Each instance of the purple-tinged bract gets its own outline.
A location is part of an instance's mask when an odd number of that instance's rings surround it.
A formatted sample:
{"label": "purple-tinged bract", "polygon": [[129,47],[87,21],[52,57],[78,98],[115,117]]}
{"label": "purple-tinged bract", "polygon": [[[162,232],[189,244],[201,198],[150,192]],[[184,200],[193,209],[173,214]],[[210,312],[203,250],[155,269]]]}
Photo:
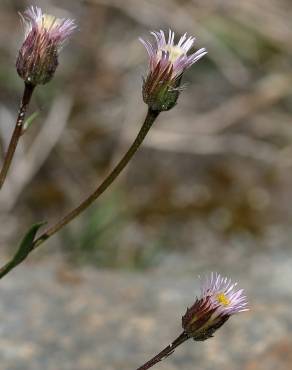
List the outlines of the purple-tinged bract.
{"label": "purple-tinged bract", "polygon": [[212,273],[210,276],[205,278],[201,283],[201,294],[200,298],[197,298],[194,304],[190,307],[182,318],[182,325],[184,330],[195,340],[205,340],[213,336],[213,333],[227,321],[231,315],[249,310],[247,300],[242,289],[237,289],[237,283],[233,283],[230,279],[223,277],[217,273]]}
{"label": "purple-tinged bract", "polygon": [[25,27],[25,34],[24,41],[19,52],[16,65],[18,73],[25,82],[33,85],[44,84],[50,81],[53,76],[58,65],[58,54],[65,42],[76,28],[75,22],[70,19],[62,19],[48,14],[44,14],[40,8],[31,6],[24,13],[20,15]]}
{"label": "purple-tinged bract", "polygon": [[140,38],[140,40],[147,50],[149,57],[149,73],[143,84],[143,97],[144,101],[151,109],[160,111],[169,110],[175,105],[179,95],[181,78],[185,70],[197,61],[207,53],[204,47],[193,53],[188,54],[190,50],[193,46],[195,41],[195,37],[187,37],[187,33],[181,37],[177,44],[174,43],[174,32],[169,30],[168,40],[163,31],[157,32],[151,32],[155,39],[155,43],[153,44]]}

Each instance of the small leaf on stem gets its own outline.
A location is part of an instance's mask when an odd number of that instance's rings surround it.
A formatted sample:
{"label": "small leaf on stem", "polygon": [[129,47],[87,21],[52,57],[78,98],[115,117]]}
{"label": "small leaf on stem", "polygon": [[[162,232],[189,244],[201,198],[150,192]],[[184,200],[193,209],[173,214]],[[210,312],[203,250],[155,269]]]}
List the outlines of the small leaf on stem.
{"label": "small leaf on stem", "polygon": [[22,134],[24,134],[29,128],[35,119],[39,116],[39,112],[35,112],[31,114],[26,120],[23,127]]}
{"label": "small leaf on stem", "polygon": [[44,225],[45,224],[43,221],[42,223],[38,223],[33,225],[25,235],[20,244],[16,253],[12,259],[4,266],[0,269],[0,278],[1,278],[10,272],[10,270],[11,270],[18,265],[23,262],[33,249],[34,245],[34,241],[36,234],[40,227]]}

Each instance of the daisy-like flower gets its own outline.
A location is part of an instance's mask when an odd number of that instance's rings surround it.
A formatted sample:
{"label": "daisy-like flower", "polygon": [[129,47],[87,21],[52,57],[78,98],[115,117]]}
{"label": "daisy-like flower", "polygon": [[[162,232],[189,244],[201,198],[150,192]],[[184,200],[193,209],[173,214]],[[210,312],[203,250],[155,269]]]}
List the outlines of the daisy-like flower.
{"label": "daisy-like flower", "polygon": [[58,58],[59,52],[66,41],[76,28],[74,20],[68,19],[61,19],[51,15],[44,14],[40,8],[31,6],[24,13],[20,15],[25,28],[25,38],[18,55],[16,66],[19,75],[26,83],[34,85],[40,84],[44,84],[50,81],[53,76],[58,65]]}
{"label": "daisy-like flower", "polygon": [[155,43],[153,44],[140,38],[140,40],[147,50],[149,57],[149,73],[147,77],[143,82],[143,97],[144,101],[151,109],[161,111],[169,110],[175,105],[179,95],[181,78],[185,70],[195,63],[207,53],[205,48],[200,49],[194,53],[187,54],[193,46],[195,41],[195,37],[187,37],[187,33],[181,37],[176,45],[174,41],[175,36],[173,31],[169,30],[168,40],[163,31],[157,32],[151,32],[155,39]]}
{"label": "daisy-like flower", "polygon": [[195,340],[205,340],[213,336],[213,333],[227,321],[231,315],[249,310],[246,296],[244,294],[243,289],[237,289],[237,283],[233,283],[230,279],[223,277],[217,273],[213,273],[201,282],[201,294],[200,298],[197,298],[194,304],[190,307],[182,318],[182,326],[186,333]]}

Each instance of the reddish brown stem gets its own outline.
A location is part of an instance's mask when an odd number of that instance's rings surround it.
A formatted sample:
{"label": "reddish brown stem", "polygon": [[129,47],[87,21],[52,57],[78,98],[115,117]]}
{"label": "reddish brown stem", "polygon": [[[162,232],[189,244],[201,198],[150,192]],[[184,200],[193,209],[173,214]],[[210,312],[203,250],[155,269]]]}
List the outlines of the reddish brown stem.
{"label": "reddish brown stem", "polygon": [[146,370],[150,368],[156,364],[172,354],[176,348],[187,340],[189,339],[189,337],[187,333],[184,332],[180,335],[170,344],[155,356],[140,367],[135,370]]}
{"label": "reddish brown stem", "polygon": [[19,139],[22,134],[24,124],[26,112],[31,99],[32,94],[35,86],[30,84],[25,84],[23,96],[21,102],[19,111],[15,126],[8,148],[6,155],[5,154],[3,165],[0,174],[0,190],[4,183],[14,156]]}

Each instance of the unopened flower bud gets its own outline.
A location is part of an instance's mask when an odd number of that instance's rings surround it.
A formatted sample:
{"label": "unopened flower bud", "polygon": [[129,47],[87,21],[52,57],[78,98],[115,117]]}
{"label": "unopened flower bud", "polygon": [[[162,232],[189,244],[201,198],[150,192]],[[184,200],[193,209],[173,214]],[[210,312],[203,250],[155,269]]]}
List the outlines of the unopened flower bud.
{"label": "unopened flower bud", "polygon": [[185,332],[196,341],[203,341],[213,336],[214,332],[224,324],[229,319],[231,315],[241,312],[249,310],[247,302],[247,298],[243,295],[243,290],[236,290],[237,283],[232,283],[230,279],[223,277],[216,273],[212,273],[210,277],[206,278],[201,285],[201,297],[196,299],[195,303],[188,309],[182,319],[182,325]]}
{"label": "unopened flower bud", "polygon": [[45,84],[51,80],[58,65],[58,55],[64,43],[76,28],[75,22],[70,19],[60,19],[51,15],[43,14],[41,9],[36,7],[31,6],[22,14],[20,14],[24,24],[25,30],[25,38],[19,52],[16,64],[17,71],[20,77],[28,84],[36,85],[41,84]]}
{"label": "unopened flower bud", "polygon": [[182,76],[186,69],[196,62],[207,53],[204,48],[200,49],[196,52],[189,55],[186,55],[192,47],[195,41],[195,37],[187,37],[187,33],[181,37],[178,43],[174,45],[174,32],[169,30],[168,42],[163,31],[150,33],[155,37],[156,43],[153,44],[140,38],[148,53],[149,57],[149,74],[143,82],[143,100],[153,111],[166,111],[172,108],[176,103],[181,90],[180,85]]}

